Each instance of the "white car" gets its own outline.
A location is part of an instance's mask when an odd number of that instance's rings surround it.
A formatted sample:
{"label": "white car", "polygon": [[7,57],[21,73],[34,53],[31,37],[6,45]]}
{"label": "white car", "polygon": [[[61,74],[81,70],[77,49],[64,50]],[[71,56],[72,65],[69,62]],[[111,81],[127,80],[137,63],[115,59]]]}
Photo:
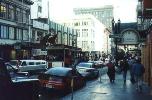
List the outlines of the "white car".
{"label": "white car", "polygon": [[18,68],[19,71],[24,72],[33,72],[46,71],[47,67],[48,69],[47,65],[48,67],[47,61],[43,60],[18,60],[20,61],[16,60],[12,60],[8,63],[11,64],[14,68]]}
{"label": "white car", "polygon": [[92,63],[86,62],[83,62],[79,63],[76,67],[77,71],[81,74],[83,75],[81,76],[83,76],[87,79],[97,78],[99,75],[99,69],[98,71],[95,67],[94,69],[94,64]]}

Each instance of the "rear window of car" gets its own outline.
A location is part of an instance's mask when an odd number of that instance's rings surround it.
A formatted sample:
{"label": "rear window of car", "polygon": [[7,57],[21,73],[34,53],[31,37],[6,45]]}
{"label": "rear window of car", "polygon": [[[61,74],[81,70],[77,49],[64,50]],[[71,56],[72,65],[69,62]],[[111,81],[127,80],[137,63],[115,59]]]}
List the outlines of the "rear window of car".
{"label": "rear window of car", "polygon": [[59,68],[51,68],[45,73],[48,74],[56,76],[67,76],[67,75],[70,70],[62,68],[61,69]]}
{"label": "rear window of car", "polygon": [[80,67],[84,67],[91,68],[92,65],[90,64],[85,63],[81,63],[77,65]]}

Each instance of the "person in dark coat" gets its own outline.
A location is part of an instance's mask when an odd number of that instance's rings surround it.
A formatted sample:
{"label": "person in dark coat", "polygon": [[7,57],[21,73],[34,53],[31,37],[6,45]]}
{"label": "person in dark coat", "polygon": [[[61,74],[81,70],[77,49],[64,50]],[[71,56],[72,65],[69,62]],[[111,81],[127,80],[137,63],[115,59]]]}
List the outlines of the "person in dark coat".
{"label": "person in dark coat", "polygon": [[132,71],[135,78],[136,84],[135,82],[136,88],[137,90],[142,91],[142,85],[143,75],[145,71],[145,69],[143,65],[142,63],[141,65],[141,59],[136,59],[135,63],[133,64]]}
{"label": "person in dark coat", "polygon": [[115,77],[115,69],[114,65],[111,61],[110,59],[109,62],[107,64],[108,70],[107,74],[109,78],[111,83],[114,83]]}
{"label": "person in dark coat", "polygon": [[128,61],[130,74],[130,80],[133,85],[135,83],[135,79],[132,71],[132,67],[135,62],[135,59],[132,57],[130,57]]}
{"label": "person in dark coat", "polygon": [[126,82],[127,72],[129,68],[129,66],[128,62],[126,58],[124,58],[122,62],[120,64],[123,75],[124,85]]}

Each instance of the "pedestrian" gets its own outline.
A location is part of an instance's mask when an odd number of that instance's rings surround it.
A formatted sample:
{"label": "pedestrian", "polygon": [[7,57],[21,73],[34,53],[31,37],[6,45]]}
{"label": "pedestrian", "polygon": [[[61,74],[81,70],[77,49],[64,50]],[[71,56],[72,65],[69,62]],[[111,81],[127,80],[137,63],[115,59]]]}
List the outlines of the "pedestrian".
{"label": "pedestrian", "polygon": [[129,65],[126,58],[124,58],[122,62],[120,64],[121,70],[123,74],[124,85],[125,84],[126,84],[127,70],[128,72],[129,66]]}
{"label": "pedestrian", "polygon": [[113,63],[112,63],[110,59],[109,62],[107,64],[108,70],[107,74],[109,78],[111,83],[114,83],[115,77],[115,67]]}
{"label": "pedestrian", "polygon": [[142,90],[142,85],[143,75],[145,71],[145,69],[143,65],[142,63],[141,65],[141,59],[140,58],[136,59],[136,60],[132,67],[132,71],[135,78],[136,83],[135,84],[137,90],[141,92]]}
{"label": "pedestrian", "polygon": [[130,57],[128,61],[130,74],[130,80],[133,85],[135,82],[134,76],[132,71],[132,67],[135,62],[135,58],[134,57]]}

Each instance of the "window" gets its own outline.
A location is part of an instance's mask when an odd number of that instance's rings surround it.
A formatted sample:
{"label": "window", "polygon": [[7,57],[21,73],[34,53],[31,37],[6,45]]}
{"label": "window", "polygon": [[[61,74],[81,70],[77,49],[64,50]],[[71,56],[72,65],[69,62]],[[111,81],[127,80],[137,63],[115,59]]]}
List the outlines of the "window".
{"label": "window", "polygon": [[8,12],[8,18],[12,20],[16,19],[15,18],[15,16],[14,7],[10,5],[9,6],[9,12],[8,10],[9,14]]}
{"label": "window", "polygon": [[80,37],[80,29],[77,29],[77,36]]}
{"label": "window", "polygon": [[82,37],[88,37],[88,29],[82,29]]}
{"label": "window", "polygon": [[40,65],[40,62],[36,62],[36,65]]}
{"label": "window", "polygon": [[20,12],[22,12],[20,8],[17,8],[16,11],[16,21],[21,22],[22,22],[22,13]]}
{"label": "window", "polygon": [[58,44],[61,44],[62,34],[61,32],[58,32],[57,41]]}
{"label": "window", "polygon": [[45,62],[42,62],[42,64],[45,64]]}
{"label": "window", "polygon": [[29,38],[28,31],[27,30],[23,30],[23,40],[28,40]]}
{"label": "window", "polygon": [[14,35],[15,30],[14,32],[14,27],[9,27],[9,39],[15,39],[15,33]]}
{"label": "window", "polygon": [[82,48],[86,50],[88,46],[88,41],[82,41]]}
{"label": "window", "polygon": [[22,66],[26,66],[27,65],[26,62],[22,62]]}
{"label": "window", "polygon": [[29,62],[29,65],[34,65],[34,62]]}
{"label": "window", "polygon": [[87,25],[89,24],[86,22],[84,22],[85,27]]}
{"label": "window", "polygon": [[26,23],[27,21],[26,11],[24,9],[23,11],[23,23]]}
{"label": "window", "polygon": [[42,12],[42,7],[40,6],[38,6],[38,12],[42,13],[40,12]]}
{"label": "window", "polygon": [[1,32],[0,37],[3,38],[7,38],[7,40],[9,35],[8,32],[8,27],[6,26],[1,25],[0,29],[1,27],[1,31],[0,34]]}
{"label": "window", "polygon": [[78,26],[78,22],[77,21],[74,25],[74,26]]}
{"label": "window", "polygon": [[7,14],[6,4],[2,3],[0,5],[0,17],[5,18],[6,18]]}
{"label": "window", "polygon": [[64,43],[66,46],[68,42],[68,36],[67,38],[68,34],[66,32],[64,35],[64,40],[65,38]]}
{"label": "window", "polygon": [[17,28],[16,31],[16,39],[18,40],[22,40],[22,31],[21,33],[22,30]]}

